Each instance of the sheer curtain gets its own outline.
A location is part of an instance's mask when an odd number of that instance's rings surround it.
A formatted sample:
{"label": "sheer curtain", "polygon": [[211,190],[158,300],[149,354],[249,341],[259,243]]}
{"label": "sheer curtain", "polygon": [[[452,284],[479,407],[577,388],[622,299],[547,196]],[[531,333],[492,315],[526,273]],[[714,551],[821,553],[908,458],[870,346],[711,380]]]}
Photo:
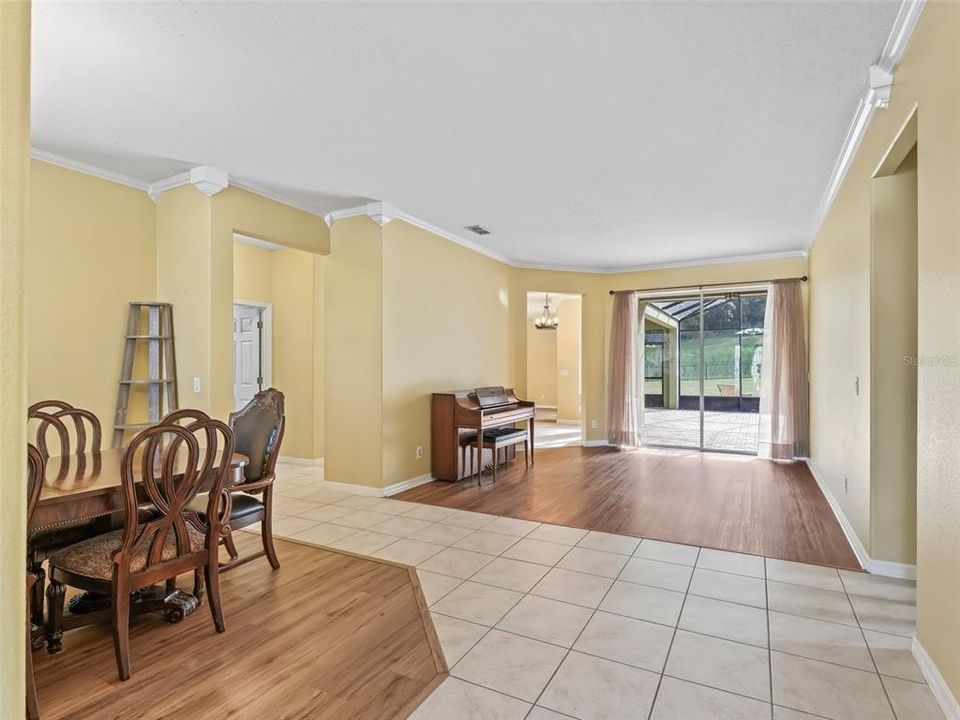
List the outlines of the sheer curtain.
{"label": "sheer curtain", "polygon": [[761,376],[758,456],[774,459],[790,459],[807,456],[809,452],[809,429],[807,359],[804,334],[803,307],[799,280],[774,281],[769,287],[765,312]]}
{"label": "sheer curtain", "polygon": [[634,447],[639,445],[639,426],[640,422],[637,343],[638,333],[638,305],[636,295],[633,291],[615,292],[610,339],[608,402],[608,440],[611,445],[623,447]]}

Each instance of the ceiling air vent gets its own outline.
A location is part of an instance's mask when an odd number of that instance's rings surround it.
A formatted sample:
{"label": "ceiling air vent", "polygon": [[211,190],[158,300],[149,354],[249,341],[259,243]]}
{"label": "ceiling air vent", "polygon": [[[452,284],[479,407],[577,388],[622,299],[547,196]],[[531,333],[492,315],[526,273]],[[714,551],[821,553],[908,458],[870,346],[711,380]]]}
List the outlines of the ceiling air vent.
{"label": "ceiling air vent", "polygon": [[492,232],[479,225],[470,225],[463,228],[478,235],[488,235]]}

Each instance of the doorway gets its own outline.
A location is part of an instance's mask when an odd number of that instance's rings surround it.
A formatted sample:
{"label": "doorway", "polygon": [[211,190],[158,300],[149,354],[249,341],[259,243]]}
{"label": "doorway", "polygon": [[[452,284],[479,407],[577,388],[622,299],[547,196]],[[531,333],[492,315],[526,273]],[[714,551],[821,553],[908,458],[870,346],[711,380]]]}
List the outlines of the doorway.
{"label": "doorway", "polygon": [[582,297],[579,293],[527,292],[527,399],[534,401],[537,421],[535,447],[559,447],[581,444],[583,438],[582,425]]}
{"label": "doorway", "polygon": [[641,348],[638,375],[642,380],[641,442],[644,446],[681,448],[756,455],[758,449],[760,386],[766,289],[761,286],[740,288],[702,289],[693,293],[639,295],[639,333]]}
{"label": "doorway", "polygon": [[235,301],[233,325],[234,339],[234,382],[233,386],[234,402],[234,411],[242,408],[261,390],[272,386],[272,304],[249,301]]}

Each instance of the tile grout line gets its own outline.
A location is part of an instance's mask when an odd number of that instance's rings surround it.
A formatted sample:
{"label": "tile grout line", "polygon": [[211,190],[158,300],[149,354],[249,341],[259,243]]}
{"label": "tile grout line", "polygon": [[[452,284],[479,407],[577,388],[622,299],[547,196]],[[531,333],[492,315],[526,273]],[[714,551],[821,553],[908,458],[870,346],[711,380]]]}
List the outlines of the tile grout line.
{"label": "tile grout line", "polygon": [[[692,583],[693,572],[690,577],[677,618],[677,623],[674,628],[670,643],[667,650],[663,665],[651,703],[647,716],[647,720],[651,719],[657,701],[659,696],[659,693],[666,670],[682,617],[687,598],[689,594],[689,588]],[[694,568],[700,557],[701,549],[698,548],[697,555],[694,564]]]}
{"label": "tile grout line", "polygon": [[893,703],[877,664],[866,638],[863,627],[860,622],[860,618],[852,601],[849,594],[846,590],[846,586],[838,571],[838,575],[848,603],[853,614],[865,646],[866,646],[877,677],[892,713],[893,718],[898,718],[899,716]]}
{"label": "tile grout line", "polygon": [[[552,682],[559,670],[564,664],[585,630],[596,615],[599,610],[600,605],[603,603],[610,591],[614,586],[617,581],[617,579],[622,571],[622,567],[616,578],[613,579],[601,598],[592,610],[590,616],[584,624],[577,635],[574,639],[569,648],[567,648],[564,655],[538,694],[536,699],[533,704],[530,713],[534,707],[538,706],[540,700]],[[558,565],[563,558],[557,561]],[[566,553],[565,555],[562,557],[566,557]],[[555,564],[554,568],[556,568]],[[549,709],[553,708],[546,708]]]}
{"label": "tile grout line", "polygon": [[[521,597],[505,612],[500,616],[492,626],[483,626],[487,627],[487,631],[482,634],[471,646],[466,652],[464,652],[454,665],[454,666],[448,669],[448,676],[456,677],[459,680],[465,680],[457,676],[450,673],[460,662],[462,660],[467,657],[468,654],[488,635],[495,629],[498,629],[499,632],[503,632],[507,633],[508,631],[501,630],[495,626],[500,622],[521,602],[531,593],[527,592],[521,593]],[[529,701],[513,696],[498,690],[494,690],[493,688],[488,688],[478,683],[474,683],[468,680],[465,682],[470,682],[478,687],[482,687],[493,692],[497,692],[506,696],[519,700],[523,702],[529,702]],[[525,715],[525,719],[536,705],[537,702],[542,694],[543,690],[541,690],[536,699],[531,705],[528,711]],[[537,528],[532,528],[527,534],[520,537],[509,547],[512,547],[518,543],[525,538]],[[483,568],[480,568],[469,578],[463,580],[461,584],[456,587],[460,587],[468,581],[477,582],[470,579],[471,578],[483,570]],[[553,564],[547,572],[555,568],[557,563],[559,563],[562,557],[556,561],[558,562]],[[465,620],[462,618],[454,618],[466,622],[471,622]],[[428,605],[428,612],[432,613],[433,612]],[[547,685],[548,685],[553,676],[552,674],[550,680],[547,681]],[[525,636],[516,635],[519,637],[523,637]],[[442,615],[444,613],[437,613]],[[441,644],[441,651],[442,649],[442,642]],[[560,668],[558,664],[557,669]],[[555,675],[556,670],[555,668],[554,673]],[[547,688],[545,684],[544,689]],[[497,587],[495,586],[488,586],[491,587]],[[494,557],[500,557],[499,555]],[[477,584],[483,584],[482,582]],[[453,588],[452,590],[449,592],[453,592]],[[480,624],[479,622],[474,624]],[[500,589],[505,589],[503,588],[497,588]],[[450,617],[455,617],[453,616],[447,616]],[[508,633],[511,634],[516,634],[512,633]]]}
{"label": "tile grout line", "polygon": [[763,579],[766,608],[765,614],[767,629],[768,670],[768,675],[770,698],[770,706],[771,720],[774,720],[774,697],[773,682],[772,659],[772,642],[770,616],[769,590],[768,585],[767,559],[764,557],[763,564],[764,577]]}

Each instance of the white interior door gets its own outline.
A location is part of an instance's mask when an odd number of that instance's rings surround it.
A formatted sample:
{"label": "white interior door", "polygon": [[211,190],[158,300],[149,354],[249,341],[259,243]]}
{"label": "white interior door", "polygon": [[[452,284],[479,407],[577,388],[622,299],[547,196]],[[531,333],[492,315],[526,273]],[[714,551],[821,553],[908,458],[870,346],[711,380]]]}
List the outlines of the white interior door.
{"label": "white interior door", "polygon": [[234,304],[234,410],[239,409],[249,402],[261,388],[263,382],[262,363],[262,308],[254,306]]}

